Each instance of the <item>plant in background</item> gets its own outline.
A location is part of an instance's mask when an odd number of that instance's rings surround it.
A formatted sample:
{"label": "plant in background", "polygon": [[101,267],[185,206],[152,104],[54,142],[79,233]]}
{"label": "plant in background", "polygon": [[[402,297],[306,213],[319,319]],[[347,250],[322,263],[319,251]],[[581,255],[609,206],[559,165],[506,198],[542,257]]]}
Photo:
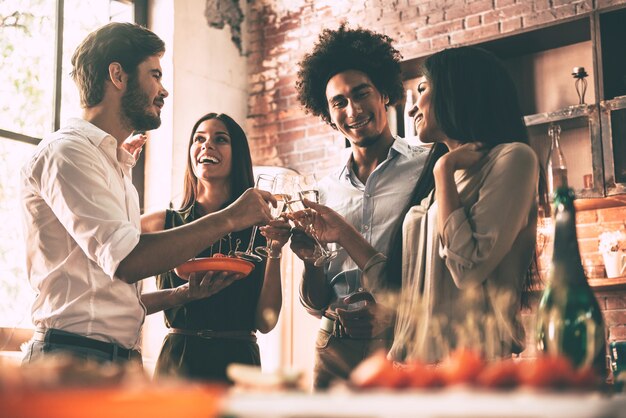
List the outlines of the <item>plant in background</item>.
{"label": "plant in background", "polygon": [[599,239],[599,251],[603,258],[607,277],[612,278],[618,277],[626,275],[626,237],[625,224],[620,229],[613,231],[607,231],[600,234]]}
{"label": "plant in background", "polygon": [[621,229],[613,231],[607,231],[600,234],[599,239],[599,252],[604,255],[613,252],[622,251],[626,251],[626,233],[623,227]]}

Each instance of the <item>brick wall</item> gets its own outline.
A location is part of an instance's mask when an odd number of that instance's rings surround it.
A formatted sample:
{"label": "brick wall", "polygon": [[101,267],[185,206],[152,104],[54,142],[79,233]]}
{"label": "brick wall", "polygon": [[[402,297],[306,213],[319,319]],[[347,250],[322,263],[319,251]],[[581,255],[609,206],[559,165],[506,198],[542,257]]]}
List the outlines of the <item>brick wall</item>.
{"label": "brick wall", "polygon": [[314,171],[323,174],[339,162],[339,152],[344,146],[344,139],[317,118],[308,116],[300,109],[294,86],[297,64],[304,54],[311,49],[321,28],[336,28],[343,19],[353,27],[359,26],[371,28],[391,36],[405,59],[420,57],[449,46],[475,43],[574,17],[591,11],[626,4],[626,0],[396,0],[258,0],[251,3],[248,15],[248,37],[249,97],[247,126],[255,163],[287,166],[303,172]]}
{"label": "brick wall", "polygon": [[[626,4],[626,0],[348,0],[264,0],[252,2],[248,13],[249,57],[249,97],[247,127],[255,164],[280,165],[293,168],[302,172],[315,172],[322,175],[340,163],[340,152],[344,147],[344,138],[317,118],[305,114],[300,108],[294,87],[298,62],[312,47],[321,28],[336,28],[343,19],[352,27],[361,26],[382,32],[392,37],[405,60],[423,56],[449,46],[475,43],[552,23],[590,12]],[[597,248],[597,236],[603,227],[612,227],[626,219],[626,208],[588,211],[579,213],[579,233],[584,258],[592,264],[602,264]],[[613,291],[606,294],[597,294],[603,307],[612,339],[626,339],[626,293]]]}

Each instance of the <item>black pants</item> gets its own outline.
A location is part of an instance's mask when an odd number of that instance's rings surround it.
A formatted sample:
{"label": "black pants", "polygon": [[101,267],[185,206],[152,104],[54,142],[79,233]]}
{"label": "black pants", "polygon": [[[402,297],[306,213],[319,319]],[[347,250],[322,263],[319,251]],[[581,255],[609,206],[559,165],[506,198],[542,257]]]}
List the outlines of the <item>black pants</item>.
{"label": "black pants", "polygon": [[206,380],[228,382],[226,371],[227,366],[232,363],[239,363],[251,365],[260,365],[260,352],[257,343],[253,341],[232,340],[223,338],[205,338],[176,334],[168,334],[165,338],[155,369],[155,379],[168,376],[175,376],[198,380]]}

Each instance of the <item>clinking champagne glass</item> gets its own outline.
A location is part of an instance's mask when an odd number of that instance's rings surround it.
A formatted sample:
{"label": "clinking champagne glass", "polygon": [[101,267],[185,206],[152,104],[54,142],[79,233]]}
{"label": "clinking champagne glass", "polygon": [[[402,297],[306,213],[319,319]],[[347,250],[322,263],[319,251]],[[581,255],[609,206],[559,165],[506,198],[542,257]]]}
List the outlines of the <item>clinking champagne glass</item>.
{"label": "clinking champagne glass", "polygon": [[[313,224],[309,224],[309,231],[316,243],[316,253],[319,254],[314,263],[314,265],[318,267],[322,266],[337,256],[337,251],[333,250],[328,250],[325,245],[320,242],[316,232],[314,229]],[[311,201],[315,203],[319,203],[319,190],[306,190],[300,192],[300,196],[302,201],[305,199]]]}
{"label": "clinking champagne glass", "polygon": [[[272,192],[274,197],[277,201],[277,207],[270,206],[271,218],[276,219],[280,217],[282,213],[286,203],[290,198],[293,188],[294,178],[290,175],[279,174],[275,177]],[[272,240],[269,240],[266,246],[260,246],[255,248],[256,253],[265,257],[270,256]]]}
{"label": "clinking champagne glass", "polygon": [[[298,212],[306,209],[299,194],[300,190],[298,176],[290,174],[280,174],[276,176],[276,181],[274,195],[277,199],[282,198],[285,203],[285,209],[292,213]],[[310,256],[302,255],[303,259],[312,261],[313,262],[319,258],[320,254],[316,244],[313,252]],[[301,221],[295,221],[296,224],[305,228]]]}
{"label": "clinking champagne glass", "polygon": [[[300,202],[304,210],[303,198],[315,203],[319,203],[319,191],[316,178],[314,174],[307,174],[298,176],[298,186],[299,190],[298,194]],[[319,267],[322,266],[337,256],[337,252],[328,250],[325,245],[321,244],[312,224],[309,224],[307,228],[312,237],[316,243],[314,255],[315,258],[314,265]]]}
{"label": "clinking champagne glass", "polygon": [[[253,249],[254,243],[258,228],[255,224],[252,228],[251,238],[250,239],[249,244],[245,252],[236,251],[234,255],[248,261],[258,262],[262,261],[262,257],[259,256],[253,253]],[[255,184],[255,188],[262,190],[271,192],[273,191],[275,178],[273,176],[265,174],[260,174],[257,178]]]}

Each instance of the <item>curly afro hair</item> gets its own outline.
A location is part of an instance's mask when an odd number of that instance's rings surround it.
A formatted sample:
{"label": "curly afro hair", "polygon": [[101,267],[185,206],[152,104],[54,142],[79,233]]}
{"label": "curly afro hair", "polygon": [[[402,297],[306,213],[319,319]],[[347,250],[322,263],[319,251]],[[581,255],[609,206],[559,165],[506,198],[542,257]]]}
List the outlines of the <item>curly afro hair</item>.
{"label": "curly afro hair", "polygon": [[296,85],[299,100],[307,112],[320,117],[327,123],[335,128],[330,119],[327,100],[325,95],[327,82],[335,75],[346,70],[357,70],[367,74],[374,85],[382,94],[386,94],[389,99],[389,105],[393,105],[403,98],[404,92],[401,76],[400,61],[402,56],[392,45],[393,40],[388,36],[364,29],[348,29],[344,23],[336,30],[325,29],[321,34],[311,53],[305,55],[299,65],[298,78]]}

